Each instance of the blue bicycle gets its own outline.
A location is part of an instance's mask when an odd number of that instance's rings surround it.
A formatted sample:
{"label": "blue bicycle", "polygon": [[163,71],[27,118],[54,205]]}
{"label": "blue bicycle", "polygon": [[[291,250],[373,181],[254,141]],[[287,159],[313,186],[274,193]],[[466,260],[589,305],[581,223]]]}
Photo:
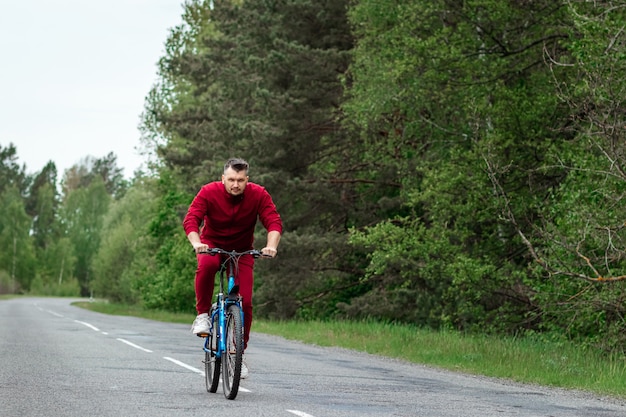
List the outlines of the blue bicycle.
{"label": "blue bicycle", "polygon": [[[228,251],[218,248],[210,248],[207,252],[199,252],[211,255],[224,255],[226,259],[222,262],[219,272],[219,290],[216,302],[209,313],[210,333],[205,336],[204,344],[205,360],[205,375],[207,391],[213,393],[217,392],[221,370],[223,390],[226,398],[232,400],[237,396],[241,375],[244,348],[243,344],[244,320],[242,306],[242,299],[239,293],[239,286],[234,284],[238,269],[238,260],[245,255],[250,255],[256,258],[263,256],[259,250],[250,250],[242,252]],[[225,292],[225,276],[227,272],[228,282],[227,292]]]}

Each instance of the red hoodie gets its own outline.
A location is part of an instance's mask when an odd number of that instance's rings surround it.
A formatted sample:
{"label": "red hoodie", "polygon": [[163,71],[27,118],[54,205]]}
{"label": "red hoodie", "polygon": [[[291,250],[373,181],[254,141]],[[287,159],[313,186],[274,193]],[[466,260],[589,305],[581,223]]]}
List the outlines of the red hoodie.
{"label": "red hoodie", "polygon": [[241,251],[252,249],[256,222],[258,218],[267,231],[277,231],[282,234],[282,222],[271,197],[264,187],[250,182],[246,185],[244,193],[238,196],[233,196],[228,193],[221,181],[215,181],[203,186],[193,200],[183,221],[183,225],[186,235],[194,231],[200,233],[201,241],[212,247],[219,247],[226,250],[234,250]]}

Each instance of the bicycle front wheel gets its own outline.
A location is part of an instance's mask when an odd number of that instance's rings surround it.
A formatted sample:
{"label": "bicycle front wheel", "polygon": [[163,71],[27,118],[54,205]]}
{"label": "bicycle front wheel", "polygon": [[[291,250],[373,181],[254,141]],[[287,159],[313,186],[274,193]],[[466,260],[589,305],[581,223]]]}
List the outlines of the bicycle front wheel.
{"label": "bicycle front wheel", "polygon": [[240,380],[242,364],[243,350],[243,321],[240,307],[236,305],[230,305],[227,310],[225,334],[226,349],[222,356],[222,374],[224,394],[227,399],[233,400],[237,396]]}

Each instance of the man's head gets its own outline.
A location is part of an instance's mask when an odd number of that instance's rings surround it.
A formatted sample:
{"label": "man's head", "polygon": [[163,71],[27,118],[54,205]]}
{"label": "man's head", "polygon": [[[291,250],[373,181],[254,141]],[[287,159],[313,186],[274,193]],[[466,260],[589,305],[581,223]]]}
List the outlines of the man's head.
{"label": "man's head", "polygon": [[224,166],[224,171],[222,177],[222,182],[224,185],[227,192],[234,196],[242,195],[248,182],[248,173],[249,165],[245,160],[238,158],[230,158]]}

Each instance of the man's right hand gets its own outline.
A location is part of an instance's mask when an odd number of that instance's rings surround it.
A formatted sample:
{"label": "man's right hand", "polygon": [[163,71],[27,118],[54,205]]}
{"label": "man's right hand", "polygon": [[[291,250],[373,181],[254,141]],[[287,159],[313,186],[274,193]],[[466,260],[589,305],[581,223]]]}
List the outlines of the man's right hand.
{"label": "man's right hand", "polygon": [[209,245],[199,242],[198,243],[194,243],[192,244],[195,252],[198,253],[203,252],[207,252],[209,249]]}
{"label": "man's right hand", "polygon": [[190,232],[187,236],[189,241],[192,245],[196,253],[208,251],[209,247],[208,245],[201,242],[199,234],[196,232]]}

